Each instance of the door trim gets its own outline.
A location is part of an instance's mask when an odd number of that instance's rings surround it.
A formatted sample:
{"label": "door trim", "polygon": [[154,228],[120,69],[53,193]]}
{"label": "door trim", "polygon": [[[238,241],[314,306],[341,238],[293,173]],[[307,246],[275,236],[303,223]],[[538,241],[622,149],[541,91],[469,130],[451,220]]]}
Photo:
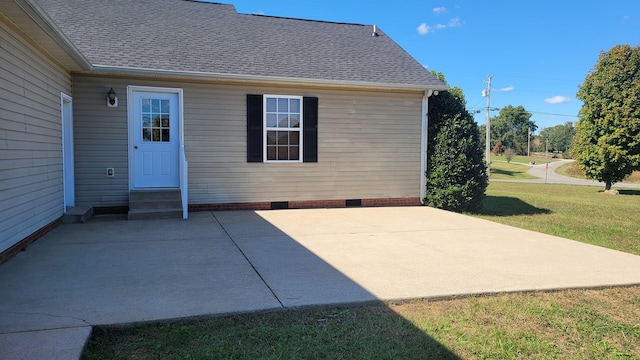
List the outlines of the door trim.
{"label": "door trim", "polygon": [[178,150],[184,145],[183,122],[183,89],[181,88],[158,87],[129,85],[127,88],[127,107],[128,129],[128,172],[129,190],[135,189],[134,184],[135,173],[134,162],[134,138],[133,134],[134,118],[134,114],[133,97],[135,92],[150,92],[159,93],[178,94],[178,131],[179,143]]}
{"label": "door trim", "polygon": [[73,122],[72,97],[66,94],[61,92],[60,98],[61,102],[61,118],[62,140],[62,160],[63,198],[63,213],[67,213],[67,208],[75,206],[74,153]]}

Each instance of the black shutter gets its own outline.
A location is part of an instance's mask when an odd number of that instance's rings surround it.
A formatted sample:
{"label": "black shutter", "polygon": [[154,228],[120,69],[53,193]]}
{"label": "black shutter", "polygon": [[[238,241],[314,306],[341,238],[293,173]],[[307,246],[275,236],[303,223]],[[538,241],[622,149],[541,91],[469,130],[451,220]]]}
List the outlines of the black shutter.
{"label": "black shutter", "polygon": [[262,95],[257,95],[247,94],[247,162],[263,162],[263,99]]}
{"label": "black shutter", "polygon": [[318,123],[318,97],[303,97],[303,104],[303,162],[318,162],[317,150],[318,148],[318,133],[317,129]]}

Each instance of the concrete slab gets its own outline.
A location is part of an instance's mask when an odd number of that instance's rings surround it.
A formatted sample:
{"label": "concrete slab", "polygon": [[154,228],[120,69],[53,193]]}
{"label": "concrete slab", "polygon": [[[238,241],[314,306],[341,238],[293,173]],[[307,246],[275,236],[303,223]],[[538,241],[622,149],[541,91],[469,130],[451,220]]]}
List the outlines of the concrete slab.
{"label": "concrete slab", "polygon": [[0,359],[22,360],[45,359],[79,359],[82,353],[84,346],[92,331],[90,326],[56,329],[4,334],[0,334]]}
{"label": "concrete slab", "polygon": [[85,224],[62,225],[0,267],[0,358],[42,358],[38,352],[49,347],[58,351],[56,358],[76,358],[93,326],[302,306],[357,302],[378,299],[389,300],[446,296],[478,293],[640,284],[640,257],[426,207],[401,207],[192,213],[189,220],[158,220],[136,221],[98,217]]}
{"label": "concrete slab", "polygon": [[126,323],[204,315],[269,309],[281,306],[259,276],[209,213],[197,213],[190,221],[174,220],[148,221],[93,221],[85,224],[63,225],[0,268],[0,333],[35,330],[85,325]]}
{"label": "concrete slab", "polygon": [[[640,284],[640,257],[616,251],[426,207],[404,207],[400,208],[376,208],[270,211],[257,212],[266,221],[278,228],[290,238],[342,276],[347,278],[377,298],[386,300],[459,295],[463,294]],[[355,227],[330,227],[327,223],[333,221],[337,224],[353,222]],[[298,269],[295,276],[305,278],[304,269]],[[272,283],[272,290],[278,295],[282,290]],[[314,270],[309,266],[307,276],[313,276]],[[270,269],[260,268],[260,272],[269,273]],[[316,227],[313,221],[322,218]]]}

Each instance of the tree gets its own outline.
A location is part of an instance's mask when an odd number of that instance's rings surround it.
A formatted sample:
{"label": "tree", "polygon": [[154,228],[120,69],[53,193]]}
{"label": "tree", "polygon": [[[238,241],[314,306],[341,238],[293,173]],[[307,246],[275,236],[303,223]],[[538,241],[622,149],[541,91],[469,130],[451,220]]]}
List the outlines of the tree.
{"label": "tree", "polygon": [[496,155],[500,155],[502,151],[502,143],[501,141],[497,141],[494,146],[491,152]]}
{"label": "tree", "polygon": [[549,141],[549,146],[548,150],[553,151],[560,151],[564,152],[568,150],[575,134],[575,130],[572,122],[568,122],[563,125],[557,125],[552,127],[548,127],[541,130],[540,135],[544,141]]}
{"label": "tree", "polygon": [[613,184],[622,180],[635,170],[640,170],[640,47],[632,47],[628,45],[617,45],[608,51],[600,54],[597,64],[587,75],[577,94],[577,98],[584,102],[579,114],[579,120],[576,125],[576,133],[572,147],[572,152],[580,167],[589,178],[605,182],[605,189],[609,190]]}
{"label": "tree", "polygon": [[[427,205],[447,210],[458,211],[474,211],[481,208],[488,182],[481,144],[478,131],[478,127],[473,118],[465,109],[466,104],[462,90],[456,86],[446,92],[442,92],[437,96],[429,99],[429,118],[430,122],[429,131],[431,140],[428,145],[428,163],[426,196],[425,201]],[[445,83],[444,77],[440,72],[437,76]]]}
{"label": "tree", "polygon": [[507,163],[511,163],[510,162],[516,155],[516,154],[515,150],[511,148],[507,148],[504,152],[505,157],[507,161]]}
{"label": "tree", "polygon": [[532,115],[525,110],[523,106],[514,107],[510,105],[501,109],[499,113],[496,117],[491,118],[491,134],[492,142],[501,141],[503,148],[512,148],[519,154],[527,154],[528,138],[529,131],[533,132],[537,129],[537,125],[530,119]]}

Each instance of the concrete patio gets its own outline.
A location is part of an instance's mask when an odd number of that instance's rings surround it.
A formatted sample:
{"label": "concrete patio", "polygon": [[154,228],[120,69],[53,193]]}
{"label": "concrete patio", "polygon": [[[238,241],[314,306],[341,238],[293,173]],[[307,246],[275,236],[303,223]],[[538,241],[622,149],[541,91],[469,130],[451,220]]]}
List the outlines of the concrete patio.
{"label": "concrete patio", "polygon": [[480,293],[612,286],[640,284],[640,256],[615,251],[426,207],[403,207],[260,211],[199,212],[190,214],[190,220],[129,221],[112,217],[98,217],[85,224],[64,224],[0,267],[0,359],[42,358],[73,359],[78,357],[94,325],[117,324],[314,305],[420,298],[434,298]]}

